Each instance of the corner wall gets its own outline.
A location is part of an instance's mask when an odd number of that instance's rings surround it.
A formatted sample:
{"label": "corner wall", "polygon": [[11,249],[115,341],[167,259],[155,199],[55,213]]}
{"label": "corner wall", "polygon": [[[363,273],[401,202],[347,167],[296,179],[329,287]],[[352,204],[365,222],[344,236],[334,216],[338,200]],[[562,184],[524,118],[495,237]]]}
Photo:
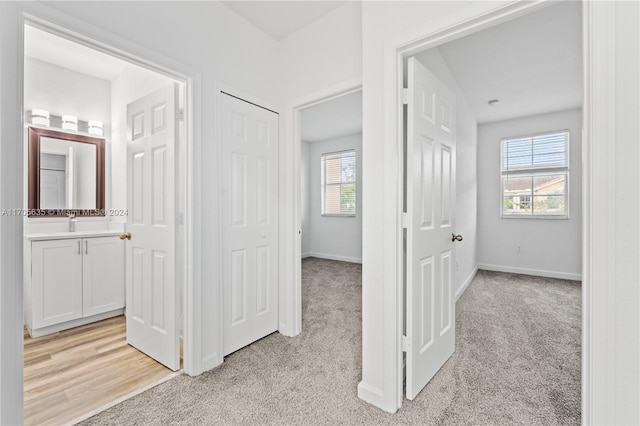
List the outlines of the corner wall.
{"label": "corner wall", "polygon": [[[581,279],[582,259],[582,164],[582,109],[564,111],[479,125],[478,173],[479,259],[480,267],[484,269],[579,280]],[[570,136],[569,219],[521,218],[500,218],[501,192],[500,151],[502,138],[569,129]],[[516,252],[516,247],[520,247],[522,252]]]}

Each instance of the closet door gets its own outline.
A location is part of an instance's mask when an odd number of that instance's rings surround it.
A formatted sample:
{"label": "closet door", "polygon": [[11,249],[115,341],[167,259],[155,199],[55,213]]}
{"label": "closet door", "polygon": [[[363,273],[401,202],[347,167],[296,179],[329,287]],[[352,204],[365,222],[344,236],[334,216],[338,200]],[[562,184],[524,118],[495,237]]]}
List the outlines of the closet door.
{"label": "closet door", "polygon": [[277,330],[278,320],[278,115],[271,111],[223,93],[220,108],[222,133],[221,148],[222,195],[221,199],[222,217],[222,241],[224,302],[223,323],[223,354],[227,355]]}

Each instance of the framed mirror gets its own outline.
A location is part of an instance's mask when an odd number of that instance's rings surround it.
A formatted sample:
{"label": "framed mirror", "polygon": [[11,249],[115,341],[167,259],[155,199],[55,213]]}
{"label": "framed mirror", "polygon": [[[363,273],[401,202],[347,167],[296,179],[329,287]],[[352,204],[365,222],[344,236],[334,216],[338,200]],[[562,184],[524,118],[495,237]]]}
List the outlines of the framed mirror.
{"label": "framed mirror", "polygon": [[72,213],[76,216],[105,216],[105,139],[48,129],[29,127],[28,134],[28,217],[45,217],[66,216]]}

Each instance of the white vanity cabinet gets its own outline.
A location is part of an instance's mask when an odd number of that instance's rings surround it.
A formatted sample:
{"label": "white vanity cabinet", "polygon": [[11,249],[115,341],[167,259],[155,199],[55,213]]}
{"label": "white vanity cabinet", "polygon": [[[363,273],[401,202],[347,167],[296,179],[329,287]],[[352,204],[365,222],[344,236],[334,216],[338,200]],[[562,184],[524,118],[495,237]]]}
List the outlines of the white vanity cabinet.
{"label": "white vanity cabinet", "polygon": [[25,269],[24,299],[25,303],[25,322],[31,336],[35,337],[122,314],[125,306],[125,243],[117,237],[118,232],[108,236],[104,233],[81,235],[66,232],[63,237],[51,237],[46,234],[26,236],[25,247],[25,265],[31,265],[30,271]]}

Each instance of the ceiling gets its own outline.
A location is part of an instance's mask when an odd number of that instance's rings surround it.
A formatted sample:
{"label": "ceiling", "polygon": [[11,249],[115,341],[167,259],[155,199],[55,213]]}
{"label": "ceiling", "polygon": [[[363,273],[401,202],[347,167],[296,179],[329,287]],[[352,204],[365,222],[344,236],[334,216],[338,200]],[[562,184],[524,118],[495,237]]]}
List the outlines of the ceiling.
{"label": "ceiling", "polygon": [[305,142],[317,142],[362,132],[362,91],[359,91],[338,97],[305,109],[301,113],[301,139]]}
{"label": "ceiling", "polygon": [[228,7],[276,40],[281,40],[286,37],[311,23],[332,10],[346,3],[345,1],[237,1],[221,1]]}
{"label": "ceiling", "polygon": [[[582,105],[582,27],[580,2],[566,1],[543,9],[497,26],[445,44],[437,48],[444,59],[459,88],[475,114],[478,122],[483,123],[579,107]],[[493,99],[499,99],[499,103],[492,107],[486,103]]]}
{"label": "ceiling", "polygon": [[63,38],[27,25],[25,29],[25,56],[34,58],[105,80],[111,80],[121,73],[128,63],[114,57]]}

